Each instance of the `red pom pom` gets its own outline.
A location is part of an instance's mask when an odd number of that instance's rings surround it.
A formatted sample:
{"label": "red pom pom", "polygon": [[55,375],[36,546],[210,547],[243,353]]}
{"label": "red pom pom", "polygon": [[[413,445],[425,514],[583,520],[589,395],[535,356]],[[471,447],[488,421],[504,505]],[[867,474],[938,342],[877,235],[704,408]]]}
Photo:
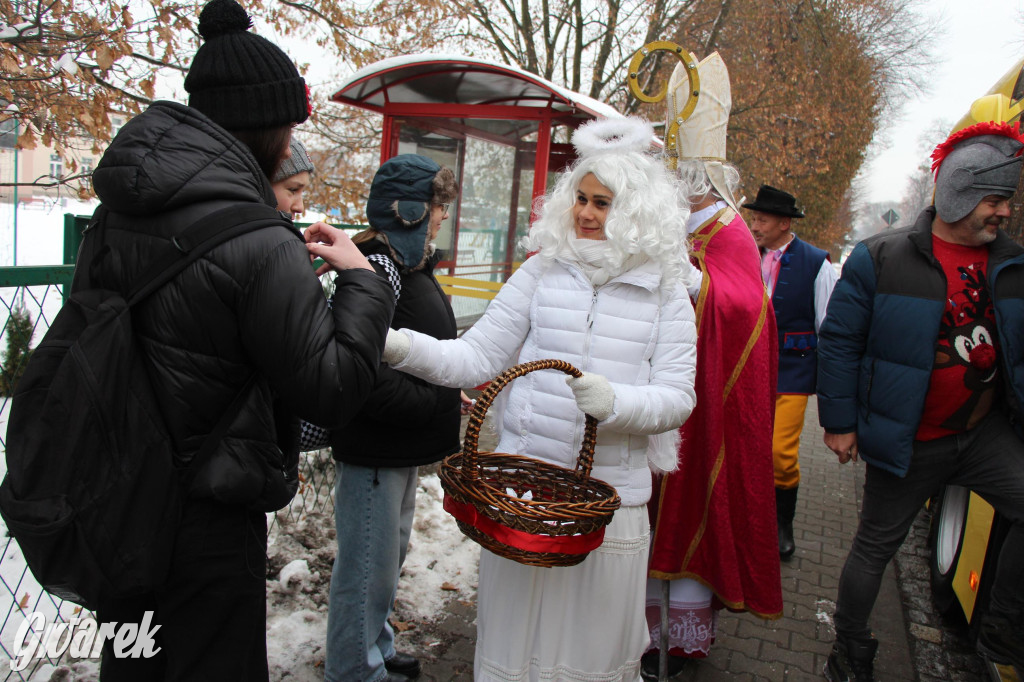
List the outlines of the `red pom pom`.
{"label": "red pom pom", "polygon": [[972,367],[982,371],[986,371],[992,368],[996,361],[996,352],[994,346],[987,344],[980,344],[971,349],[969,356],[969,361]]}

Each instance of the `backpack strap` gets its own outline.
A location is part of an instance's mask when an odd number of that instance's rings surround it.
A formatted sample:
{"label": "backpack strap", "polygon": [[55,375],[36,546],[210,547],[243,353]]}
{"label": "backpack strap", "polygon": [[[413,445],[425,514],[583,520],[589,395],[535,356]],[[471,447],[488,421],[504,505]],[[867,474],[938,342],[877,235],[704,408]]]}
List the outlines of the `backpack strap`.
{"label": "backpack strap", "polygon": [[269,205],[252,203],[241,206],[233,205],[206,215],[172,238],[142,275],[133,284],[126,297],[129,308],[147,297],[213,248],[242,234],[272,226],[286,226],[279,212]]}
{"label": "backpack strap", "polygon": [[[142,276],[135,281],[126,299],[129,308],[143,300],[213,248],[242,234],[269,227],[286,225],[279,212],[269,205],[253,203],[242,206],[233,205],[202,217],[172,239]],[[255,372],[235,397],[201,447],[180,475],[180,482],[186,492],[205,463],[211,458],[236,416],[240,413],[258,377]],[[106,214],[105,210],[97,220],[102,221]]]}
{"label": "backpack strap", "polygon": [[391,285],[395,295],[396,302],[399,300],[402,286],[399,273],[392,259],[382,254],[372,254],[367,256],[367,260],[377,263],[385,270],[388,280]]}

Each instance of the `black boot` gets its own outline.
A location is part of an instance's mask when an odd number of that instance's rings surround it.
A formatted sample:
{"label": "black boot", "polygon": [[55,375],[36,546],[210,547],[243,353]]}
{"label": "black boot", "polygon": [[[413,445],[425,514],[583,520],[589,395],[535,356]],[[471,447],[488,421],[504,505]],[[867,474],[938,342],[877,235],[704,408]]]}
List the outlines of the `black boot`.
{"label": "black boot", "polygon": [[1007,618],[988,614],[982,622],[976,645],[978,652],[985,658],[994,663],[1002,665],[1011,665],[1024,672],[1024,623],[1015,623]]}
{"label": "black boot", "polygon": [[793,523],[795,512],[798,487],[789,489],[775,488],[776,500],[778,531],[779,551],[781,559],[789,559],[793,554],[795,550]]}
{"label": "black boot", "polygon": [[393,657],[384,661],[385,667],[388,673],[404,676],[403,679],[407,679],[411,680],[417,678],[421,673],[421,666],[419,660],[413,656],[408,654],[396,651]]}
{"label": "black boot", "polygon": [[823,671],[825,678],[831,682],[874,682],[873,663],[878,646],[878,641],[872,638],[863,641],[845,640],[837,635],[836,639]]}
{"label": "black boot", "polygon": [[[641,657],[641,679],[645,682],[657,682],[659,679],[659,672],[660,662],[658,650],[650,650]],[[686,657],[676,656],[670,654],[668,658],[667,677],[671,679],[680,673],[685,669],[686,665],[691,659]]]}

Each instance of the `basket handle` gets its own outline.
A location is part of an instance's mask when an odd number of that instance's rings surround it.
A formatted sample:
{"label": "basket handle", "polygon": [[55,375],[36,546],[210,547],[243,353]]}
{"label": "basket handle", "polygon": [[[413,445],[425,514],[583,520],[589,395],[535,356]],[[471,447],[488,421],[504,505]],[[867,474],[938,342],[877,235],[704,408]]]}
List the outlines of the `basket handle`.
{"label": "basket handle", "polygon": [[[467,478],[473,480],[478,478],[477,460],[480,429],[487,412],[499,392],[514,379],[538,370],[555,369],[577,378],[582,376],[582,372],[568,362],[555,359],[545,359],[532,361],[516,365],[506,370],[496,377],[476,401],[469,418],[463,447],[464,467]],[[586,413],[583,441],[575,469],[581,472],[585,477],[589,477],[592,471],[598,419]]]}

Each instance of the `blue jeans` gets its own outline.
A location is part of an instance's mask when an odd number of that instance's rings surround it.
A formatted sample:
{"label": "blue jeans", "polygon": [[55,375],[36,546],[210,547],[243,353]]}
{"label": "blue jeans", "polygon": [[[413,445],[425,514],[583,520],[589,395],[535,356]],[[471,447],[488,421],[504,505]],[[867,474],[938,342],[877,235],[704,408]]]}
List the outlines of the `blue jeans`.
{"label": "blue jeans", "polygon": [[995,410],[977,426],[965,432],[929,441],[915,441],[910,466],[905,479],[873,466],[867,467],[860,524],[841,575],[835,617],[836,634],[845,639],[863,639],[870,636],[868,618],[878,594],[884,569],[904,541],[915,518],[926,501],[946,484],[960,485],[978,493],[1012,524],[1000,553],[991,595],[990,612],[1014,620],[1024,617],[1024,456],[1024,444],[1001,411]]}
{"label": "blue jeans", "polygon": [[336,468],[335,515],[338,550],[332,573],[329,601],[325,670],[326,682],[376,682],[386,676],[384,661],[394,656],[394,634],[388,620],[394,601],[401,568],[405,560],[415,509],[415,497],[418,484],[418,467],[374,468],[339,463]]}

